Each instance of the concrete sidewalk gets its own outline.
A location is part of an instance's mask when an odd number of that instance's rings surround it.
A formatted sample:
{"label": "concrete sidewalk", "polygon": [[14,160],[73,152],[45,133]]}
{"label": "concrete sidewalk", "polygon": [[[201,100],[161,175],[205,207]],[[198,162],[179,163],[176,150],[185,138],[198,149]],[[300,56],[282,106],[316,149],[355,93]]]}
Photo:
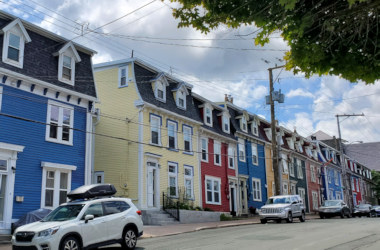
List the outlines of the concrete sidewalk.
{"label": "concrete sidewalk", "polygon": [[[260,224],[260,220],[258,216],[249,218],[229,221],[209,222],[201,223],[181,224],[161,226],[144,226],[144,235],[141,237],[142,239],[147,238],[159,237],[164,236],[175,235],[190,232],[198,231],[208,229],[228,227],[246,225],[256,224]],[[318,215],[311,214],[307,214],[306,220],[319,219]],[[297,221],[297,219],[294,220]]]}

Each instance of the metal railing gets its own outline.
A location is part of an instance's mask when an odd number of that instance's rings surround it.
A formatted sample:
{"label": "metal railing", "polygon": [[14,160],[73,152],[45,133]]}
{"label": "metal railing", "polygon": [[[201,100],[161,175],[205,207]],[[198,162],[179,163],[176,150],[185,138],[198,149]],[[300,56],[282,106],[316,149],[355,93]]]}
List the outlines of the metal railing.
{"label": "metal railing", "polygon": [[163,210],[170,214],[173,217],[178,221],[180,221],[179,205],[179,201],[176,199],[174,199],[163,192]]}

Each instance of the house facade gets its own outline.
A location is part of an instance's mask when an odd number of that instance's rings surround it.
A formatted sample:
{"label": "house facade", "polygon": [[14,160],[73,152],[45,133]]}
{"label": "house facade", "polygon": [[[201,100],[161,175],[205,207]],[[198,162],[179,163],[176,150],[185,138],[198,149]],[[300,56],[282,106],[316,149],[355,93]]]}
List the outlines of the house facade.
{"label": "house facade", "polygon": [[96,127],[97,133],[109,135],[113,138],[97,137],[95,151],[95,176],[97,180],[112,183],[118,188],[118,195],[130,197],[140,209],[159,209],[162,205],[163,194],[175,199],[186,199],[194,206],[201,206],[200,179],[200,171],[197,151],[198,147],[197,137],[202,123],[192,102],[191,90],[192,86],[168,75],[147,63],[134,58],[95,65],[95,77],[99,84],[99,96],[103,102],[99,105],[102,115]]}
{"label": "house facade", "polygon": [[214,211],[229,212],[233,215],[237,215],[240,211],[238,182],[237,173],[238,169],[237,160],[237,142],[233,135],[234,130],[231,126],[231,118],[227,109],[216,104],[198,95],[193,94],[193,102],[198,111],[198,114],[203,123],[200,129],[199,138],[201,177],[200,183],[202,191],[202,207]]}
{"label": "house facade", "polygon": [[91,58],[95,52],[86,48],[6,13],[0,10],[0,26],[2,30],[0,37],[0,125],[0,193],[0,233],[10,233],[11,224],[27,212],[41,208],[53,209],[62,203],[66,202],[66,194],[72,189],[91,182],[92,154],[92,136],[93,108],[97,98],[96,88],[93,78]]}

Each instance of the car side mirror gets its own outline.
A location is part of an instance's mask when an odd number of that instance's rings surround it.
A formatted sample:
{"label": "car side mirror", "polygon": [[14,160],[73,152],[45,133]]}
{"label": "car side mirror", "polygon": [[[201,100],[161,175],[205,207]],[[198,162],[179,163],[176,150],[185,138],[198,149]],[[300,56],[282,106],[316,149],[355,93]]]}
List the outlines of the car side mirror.
{"label": "car side mirror", "polygon": [[93,220],[94,219],[94,215],[88,214],[90,215],[86,215],[85,218],[85,222],[86,224],[89,220]]}

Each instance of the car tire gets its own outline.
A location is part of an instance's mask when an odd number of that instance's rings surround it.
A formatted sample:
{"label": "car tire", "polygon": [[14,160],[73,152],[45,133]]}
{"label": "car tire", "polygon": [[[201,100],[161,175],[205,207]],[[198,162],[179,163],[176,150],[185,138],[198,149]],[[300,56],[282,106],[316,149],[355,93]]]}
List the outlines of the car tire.
{"label": "car tire", "polygon": [[345,215],[344,211],[342,210],[340,213],[340,217],[343,219]]}
{"label": "car tire", "polygon": [[305,222],[306,218],[305,220],[305,212],[302,212],[301,215],[300,219],[299,217],[300,221],[301,222]]}
{"label": "car tire", "polygon": [[372,211],[370,214],[370,217],[376,217],[376,212]]}
{"label": "car tire", "polygon": [[319,214],[320,219],[324,219],[326,217],[322,214]]}
{"label": "car tire", "polygon": [[261,224],[266,224],[267,222],[267,220],[265,219],[260,219]]}
{"label": "car tire", "polygon": [[136,247],[137,243],[137,236],[136,231],[132,228],[127,228],[124,232],[122,238],[122,245],[123,249],[133,249]]}
{"label": "car tire", "polygon": [[288,216],[286,220],[287,223],[292,223],[293,221],[293,217],[291,211],[290,213],[289,211]]}
{"label": "car tire", "polygon": [[60,248],[60,250],[80,250],[81,248],[80,241],[76,238],[72,236],[68,236],[70,237],[66,237],[62,242]]}
{"label": "car tire", "polygon": [[277,223],[281,223],[283,221],[281,219],[277,219],[276,222]]}

